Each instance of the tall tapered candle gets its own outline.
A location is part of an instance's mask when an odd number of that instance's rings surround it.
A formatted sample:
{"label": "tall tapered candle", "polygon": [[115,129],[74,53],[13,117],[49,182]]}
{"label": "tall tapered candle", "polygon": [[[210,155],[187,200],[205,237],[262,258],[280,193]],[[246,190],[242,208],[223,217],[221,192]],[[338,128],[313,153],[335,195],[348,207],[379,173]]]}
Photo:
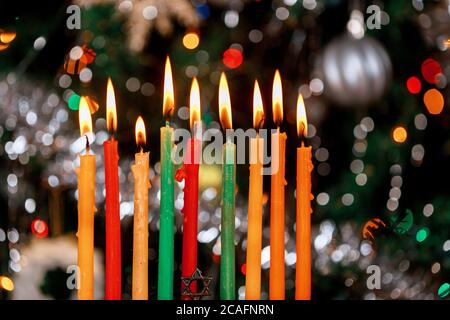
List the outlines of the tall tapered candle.
{"label": "tall tapered candle", "polygon": [[79,118],[80,132],[81,136],[86,136],[86,154],[80,156],[80,167],[76,169],[78,180],[78,229],[77,233],[78,241],[78,257],[79,279],[78,300],[91,300],[95,297],[93,296],[94,266],[94,222],[95,200],[95,187],[96,159],[95,155],[90,153],[88,136],[92,131],[92,124],[90,110],[86,100],[83,96],[80,101],[79,110]]}
{"label": "tall tapered candle", "polygon": [[[184,189],[184,205],[182,212],[184,216],[183,225],[182,260],[182,277],[191,277],[197,268],[197,245],[198,223],[198,180],[201,145],[201,136],[202,124],[200,114],[200,94],[198,82],[195,77],[193,78],[190,94],[190,125],[193,135],[188,141],[184,164],[177,172],[176,177],[180,182],[183,178],[185,182]],[[195,293],[197,289],[197,285],[196,281],[192,281],[189,288],[191,292]],[[185,300],[190,299],[190,296],[182,294],[182,299]],[[182,282],[182,293],[185,289]]]}
{"label": "tall tapered candle", "polygon": [[105,178],[106,200],[106,235],[105,264],[105,300],[117,300],[121,299],[121,245],[119,193],[118,170],[118,144],[114,137],[114,133],[117,128],[117,123],[116,106],[114,94],[114,89],[110,78],[108,79],[107,90],[107,109],[106,114],[108,131],[111,133],[111,138],[104,142]]}
{"label": "tall tapered candle", "polygon": [[137,147],[140,147],[140,152],[135,154],[135,164],[131,167],[135,182],[134,191],[134,216],[133,239],[133,258],[132,281],[132,300],[148,300],[148,208],[148,189],[150,188],[149,175],[149,152],[143,152],[143,147],[146,142],[146,132],[143,120],[140,116],[136,122],[135,134]]}
{"label": "tall tapered candle", "polygon": [[286,133],[280,133],[280,128],[283,118],[283,110],[282,87],[281,79],[278,69],[274,78],[272,96],[272,104],[274,121],[277,126],[277,132],[272,134],[271,138],[272,144],[272,159],[270,213],[270,267],[269,290],[269,298],[272,300],[284,300],[285,296],[285,260],[284,256],[285,222],[285,187],[286,183],[285,178],[285,157],[286,137]]}
{"label": "tall tapered candle", "polygon": [[[257,132],[256,138],[250,138],[250,172],[248,202],[248,231],[247,244],[245,296],[246,300],[259,300],[261,293],[261,258],[262,236],[262,199],[263,187],[262,164],[264,147],[263,140]],[[255,81],[253,100],[253,125],[256,130],[260,129],[264,123],[264,112],[260,89],[257,81]]]}
{"label": "tall tapered candle", "polygon": [[170,117],[174,110],[174,93],[171,67],[169,58],[167,58],[165,68],[163,106],[163,114],[166,119],[166,125],[160,129],[161,139],[161,184],[160,207],[160,226],[158,268],[158,288],[157,295],[159,300],[169,300],[173,299],[174,236],[174,168],[171,156],[173,145],[173,128],[170,127]]}
{"label": "tall tapered candle", "polygon": [[[235,220],[235,168],[236,146],[227,136],[227,140],[223,147],[222,197],[221,224],[221,249],[220,272],[220,298],[224,300],[235,300],[235,247],[234,242]],[[232,123],[231,104],[227,80],[223,72],[220,77],[219,92],[219,106],[220,120],[222,127],[225,131],[232,128]]]}
{"label": "tall tapered candle", "polygon": [[[311,159],[311,147],[305,147],[303,141],[301,145],[297,150],[297,170],[296,193],[296,250],[297,258],[296,263],[295,300],[311,300],[311,206],[310,202],[313,198],[311,191],[311,173],[313,166]],[[307,121],[304,103],[301,95],[299,95],[297,103],[297,129],[299,137],[304,137],[307,133]]]}

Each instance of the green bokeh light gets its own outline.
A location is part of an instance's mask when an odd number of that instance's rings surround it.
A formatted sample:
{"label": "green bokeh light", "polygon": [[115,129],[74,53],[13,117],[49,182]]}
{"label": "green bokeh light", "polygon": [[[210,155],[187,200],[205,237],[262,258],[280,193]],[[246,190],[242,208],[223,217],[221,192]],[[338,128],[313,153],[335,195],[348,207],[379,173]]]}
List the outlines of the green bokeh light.
{"label": "green bokeh light", "polygon": [[75,111],[79,109],[80,97],[80,96],[76,94],[72,94],[69,99],[68,101],[68,105],[69,109],[70,109]]}
{"label": "green bokeh light", "polygon": [[441,285],[438,290],[438,296],[441,298],[443,298],[447,296],[450,292],[450,285],[449,283],[445,283]]}
{"label": "green bokeh light", "polygon": [[425,227],[419,229],[416,234],[416,239],[418,243],[422,242],[428,237],[429,233],[429,229]]}

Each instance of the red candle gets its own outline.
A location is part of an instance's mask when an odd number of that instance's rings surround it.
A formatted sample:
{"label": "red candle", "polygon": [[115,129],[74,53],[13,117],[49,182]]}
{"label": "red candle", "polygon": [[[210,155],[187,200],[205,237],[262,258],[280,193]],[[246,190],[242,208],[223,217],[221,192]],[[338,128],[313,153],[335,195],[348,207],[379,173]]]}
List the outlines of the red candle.
{"label": "red candle", "polygon": [[114,132],[117,126],[117,121],[114,91],[111,80],[108,78],[107,95],[107,123],[108,129],[111,133],[111,137],[109,141],[104,142],[105,179],[106,189],[106,251],[105,253],[106,259],[105,300],[121,300],[121,247],[120,224],[119,190],[118,173],[118,144],[114,137]]}
{"label": "red candle", "polygon": [[[185,180],[184,193],[184,205],[182,211],[184,215],[183,230],[182,257],[182,277],[190,277],[197,270],[197,245],[198,223],[198,180],[201,144],[201,139],[200,137],[202,125],[200,119],[200,100],[199,87],[196,79],[194,78],[191,88],[190,99],[190,123],[193,134],[193,138],[189,138],[183,166],[176,174],[177,181]],[[197,285],[195,281],[192,281],[190,287],[191,292],[196,292]],[[183,294],[182,299],[186,300],[190,298]],[[182,291],[185,285],[182,282]]]}

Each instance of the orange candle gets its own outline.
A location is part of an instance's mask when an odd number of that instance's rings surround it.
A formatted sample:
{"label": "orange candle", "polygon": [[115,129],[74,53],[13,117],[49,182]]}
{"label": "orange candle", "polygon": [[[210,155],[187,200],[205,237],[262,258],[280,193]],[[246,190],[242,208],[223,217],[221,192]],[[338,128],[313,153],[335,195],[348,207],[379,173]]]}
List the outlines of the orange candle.
{"label": "orange candle", "polygon": [[277,70],[275,74],[273,85],[272,98],[273,117],[277,127],[277,132],[272,134],[271,138],[272,148],[271,195],[270,204],[270,268],[269,291],[269,298],[272,300],[285,300],[285,259],[284,255],[285,205],[285,159],[286,137],[286,133],[280,133],[280,128],[283,118],[283,110],[282,87],[279,71]]}
{"label": "orange candle", "polygon": [[80,132],[81,136],[86,136],[86,154],[80,156],[80,167],[76,169],[78,180],[78,229],[77,233],[78,243],[78,263],[79,279],[78,300],[91,300],[95,297],[93,296],[94,270],[94,223],[95,201],[95,185],[96,163],[96,158],[94,154],[90,154],[89,142],[86,135],[92,131],[92,124],[90,110],[86,100],[83,96],[80,101],[79,112],[79,116]]}
{"label": "orange candle", "polygon": [[131,168],[135,179],[134,208],[133,252],[132,287],[132,300],[148,300],[148,189],[150,188],[149,173],[149,152],[143,152],[143,146],[146,142],[146,134],[143,120],[140,116],[136,122],[136,142],[141,151],[135,154],[135,163]]}
{"label": "orange candle", "polygon": [[[246,290],[245,296],[246,300],[259,300],[261,292],[261,258],[262,236],[262,201],[263,185],[262,166],[264,147],[264,141],[257,132],[256,138],[250,138],[250,173],[249,184],[248,207],[248,232],[247,245],[246,268],[246,282],[245,286]],[[257,130],[263,126],[264,122],[264,113],[260,89],[257,80],[255,83],[253,101],[253,127]]]}
{"label": "orange candle", "polygon": [[[311,191],[311,173],[313,166],[311,159],[311,147],[305,147],[303,141],[301,147],[297,148],[297,170],[296,193],[296,250],[297,258],[296,263],[295,300],[311,300],[311,206],[310,202],[313,198]],[[303,99],[300,94],[297,103],[297,129],[299,137],[307,135],[307,122],[305,109]]]}

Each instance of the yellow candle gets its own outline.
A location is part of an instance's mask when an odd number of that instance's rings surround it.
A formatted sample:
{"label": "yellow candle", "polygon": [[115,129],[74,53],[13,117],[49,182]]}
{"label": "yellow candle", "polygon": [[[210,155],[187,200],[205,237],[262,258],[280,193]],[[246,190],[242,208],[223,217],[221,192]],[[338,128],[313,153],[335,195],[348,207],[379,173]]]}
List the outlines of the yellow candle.
{"label": "yellow candle", "polygon": [[[263,186],[262,165],[264,146],[264,140],[257,134],[256,138],[250,138],[250,174],[249,183],[248,206],[248,229],[247,246],[246,269],[246,282],[245,286],[246,290],[245,296],[246,300],[259,300],[261,292],[261,258],[262,236],[262,200]],[[261,128],[264,122],[264,114],[262,100],[258,82],[255,81],[253,104],[253,123],[255,130]]]}
{"label": "yellow candle", "polygon": [[149,152],[143,152],[142,146],[145,144],[146,140],[145,126],[142,118],[138,117],[136,124],[136,144],[141,147],[140,152],[135,154],[135,164],[131,167],[135,182],[134,207],[133,253],[132,286],[132,300],[148,300],[148,189],[150,188],[149,173]]}
{"label": "yellow candle", "polygon": [[[79,277],[78,300],[93,300],[94,247],[94,222],[95,200],[95,188],[96,158],[94,154],[90,154],[89,143],[86,136],[87,143],[86,155],[80,155],[80,167],[76,169],[78,180],[78,230],[77,234],[78,240],[78,265]],[[79,112],[80,134],[84,136],[92,131],[92,122],[89,107],[86,100],[83,96],[80,101]]]}
{"label": "yellow candle", "polygon": [[[301,147],[297,148],[297,173],[296,196],[296,249],[297,259],[296,263],[295,300],[311,300],[311,206],[310,202],[313,198],[311,191],[311,173],[313,166],[311,159],[311,147],[305,147],[303,141]],[[297,129],[300,137],[307,134],[307,120],[302,96],[299,95],[297,106]]]}

